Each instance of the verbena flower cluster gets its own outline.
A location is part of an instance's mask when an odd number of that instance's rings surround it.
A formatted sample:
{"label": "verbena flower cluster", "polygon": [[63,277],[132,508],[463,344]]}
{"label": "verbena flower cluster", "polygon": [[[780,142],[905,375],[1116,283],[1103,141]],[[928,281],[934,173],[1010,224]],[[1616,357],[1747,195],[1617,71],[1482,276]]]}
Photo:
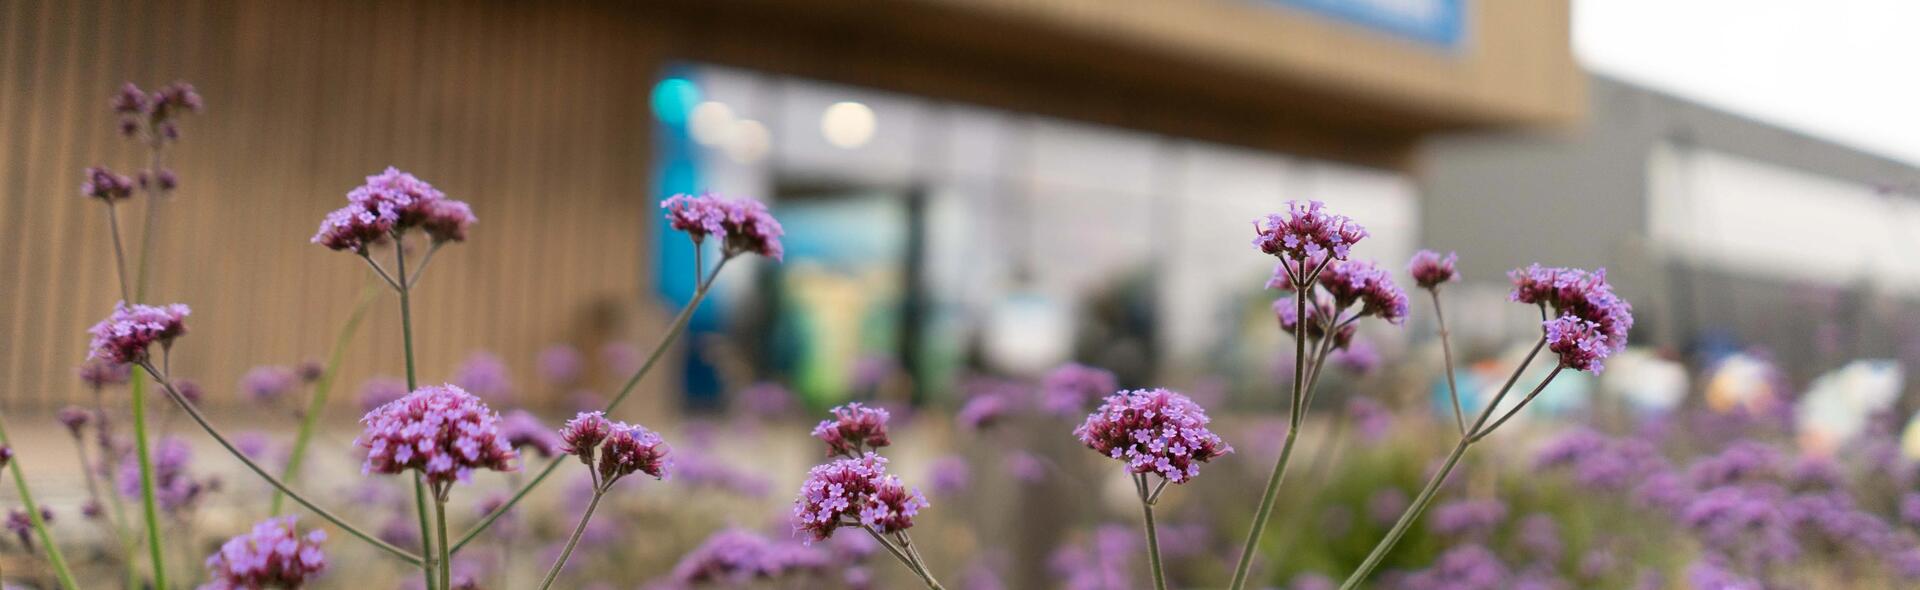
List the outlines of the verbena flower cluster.
{"label": "verbena flower cluster", "polygon": [[1232,452],[1232,448],[1208,428],[1209,418],[1203,409],[1186,396],[1166,389],[1122,391],[1112,395],[1073,432],[1088,447],[1104,455],[1126,463],[1129,472],[1137,474],[1154,473],[1173,483],[1184,483],[1199,473],[1199,464]]}
{"label": "verbena flower cluster", "polygon": [[[163,436],[157,440],[152,452],[153,486],[156,500],[161,509],[168,513],[179,513],[193,509],[207,493],[220,487],[217,479],[195,477],[191,470],[193,459],[192,447],[184,440],[171,436]],[[119,491],[127,498],[139,498],[141,493],[141,477],[137,456],[130,452],[119,461],[120,469],[117,481]]]}
{"label": "verbena flower cluster", "polygon": [[188,331],[184,320],[192,311],[184,304],[154,306],[121,302],[107,318],[96,324],[89,331],[92,337],[88,359],[123,364],[141,363],[148,358],[150,346],[157,343],[165,347]]}
{"label": "verbena flower cluster", "polygon": [[758,582],[779,578],[788,574],[817,573],[827,569],[835,560],[835,556],[823,549],[793,542],[779,542],[752,531],[738,528],[728,528],[717,532],[684,556],[674,568],[672,577],[675,582],[688,586],[748,587]]}
{"label": "verbena flower cluster", "polygon": [[763,203],[753,199],[721,197],[710,193],[704,193],[698,196],[680,194],[671,197],[661,203],[672,228],[687,233],[698,245],[711,235],[721,240],[723,253],[729,257],[743,253],[752,253],[778,260],[783,259],[784,251],[781,239],[785,231]]}
{"label": "verbena flower cluster", "polygon": [[449,199],[432,185],[390,166],[383,173],[367,177],[366,184],[348,193],[349,205],[328,214],[311,241],[333,250],[364,253],[367,248],[415,228],[423,229],[435,243],[464,241],[469,227],[477,221],[466,202]]}
{"label": "verbena flower cluster", "polygon": [[1394,324],[1402,324],[1408,312],[1408,301],[1406,295],[1392,280],[1390,273],[1371,262],[1353,261],[1337,261],[1328,264],[1319,277],[1318,283],[1333,299],[1337,309],[1347,309],[1359,303],[1359,316],[1373,316]]}
{"label": "verbena flower cluster", "polygon": [[150,141],[171,141],[178,139],[177,117],[185,113],[198,112],[203,108],[203,100],[192,85],[184,82],[175,82],[150,92],[144,91],[134,84],[128,81],[110,101],[111,110],[120,115],[120,132],[127,137],[134,137],[145,134]]}
{"label": "verbena flower cluster", "polygon": [[[1328,323],[1334,323],[1333,346],[1336,350],[1350,347],[1358,328],[1351,323],[1334,321],[1330,322],[1329,318],[1338,318],[1338,313],[1331,298],[1321,295],[1317,295],[1308,301],[1305,333],[1310,340],[1317,340],[1327,337]],[[1282,330],[1290,335],[1299,336],[1300,319],[1297,298],[1301,296],[1297,294],[1292,296],[1276,299],[1271,307]]]}
{"label": "verbena flower cluster", "polygon": [[442,488],[455,481],[466,481],[474,469],[514,471],[517,456],[499,429],[500,418],[479,399],[455,385],[427,386],[369,412],[361,421],[366,428],[355,444],[367,451],[363,473],[398,474],[408,470],[418,470],[424,474],[428,482]]}
{"label": "verbena flower cluster", "polygon": [[1451,252],[1443,256],[1433,250],[1419,250],[1410,260],[1408,270],[1418,286],[1424,289],[1434,289],[1445,283],[1453,281],[1459,277],[1456,269],[1457,255]]}
{"label": "verbena flower cluster", "polygon": [[1590,272],[1578,269],[1542,267],[1536,264],[1508,273],[1514,285],[1509,297],[1512,301],[1551,308],[1558,317],[1572,316],[1584,323],[1567,322],[1556,318],[1547,321],[1561,323],[1557,329],[1551,324],[1544,326],[1550,339],[1558,345],[1553,351],[1561,354],[1562,364],[1576,369],[1598,371],[1604,359],[1624,349],[1634,321],[1631,305],[1614,293],[1604,270]]}
{"label": "verbena flower cluster", "polygon": [[1117,377],[1110,371],[1076,363],[1068,363],[1053,370],[1045,377],[1042,388],[1043,393],[1042,406],[1047,413],[1063,417],[1072,417],[1086,411],[1089,405],[1118,389]]}
{"label": "verbena flower cluster", "polygon": [[301,376],[292,368],[276,365],[254,367],[243,375],[241,381],[241,391],[254,401],[261,403],[272,403],[297,388],[302,381]]}
{"label": "verbena flower cluster", "polygon": [[1289,201],[1287,214],[1271,214],[1255,222],[1256,236],[1252,244],[1267,254],[1298,260],[1329,254],[1336,259],[1344,259],[1348,256],[1350,247],[1368,235],[1364,227],[1345,216],[1324,212],[1324,203],[1317,201],[1300,202]]}
{"label": "verbena flower cluster", "polygon": [[134,190],[134,180],[124,175],[117,174],[103,167],[95,166],[87,169],[85,173],[86,179],[81,186],[80,191],[82,195],[108,202],[130,199]]}
{"label": "verbena flower cluster", "polygon": [[831,409],[833,419],[820,421],[812,431],[812,436],[826,443],[829,456],[841,455],[850,457],[891,444],[886,427],[891,414],[885,409],[867,406],[857,401]]}
{"label": "verbena flower cluster", "polygon": [[794,511],[795,531],[804,532],[815,541],[828,539],[841,526],[864,526],[882,534],[903,531],[911,527],[918,511],[930,505],[918,489],[907,488],[898,477],[887,473],[887,459],[876,454],[868,453],[858,457],[841,459],[812,468],[802,486]]}
{"label": "verbena flower cluster", "polygon": [[668,456],[670,449],[658,434],[641,426],[608,420],[601,412],[582,412],[566,424],[560,432],[560,437],[564,444],[564,452],[579,458],[582,463],[593,467],[603,489],[622,477],[638,472],[662,479],[667,476],[669,467]]}
{"label": "verbena flower cluster", "polygon": [[314,530],[302,535],[295,529],[295,517],[287,516],[260,521],[249,533],[234,537],[224,543],[218,551],[207,558],[205,566],[210,582],[200,588],[207,590],[250,590],[272,588],[299,589],[316,579],[327,569],[327,561],[320,547],[327,537],[324,531]]}

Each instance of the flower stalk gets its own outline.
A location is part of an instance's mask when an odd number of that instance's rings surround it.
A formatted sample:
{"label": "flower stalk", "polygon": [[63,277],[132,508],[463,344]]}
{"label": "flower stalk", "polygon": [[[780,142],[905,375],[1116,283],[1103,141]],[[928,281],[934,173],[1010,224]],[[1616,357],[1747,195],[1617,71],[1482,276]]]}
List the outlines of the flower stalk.
{"label": "flower stalk", "polygon": [[[32,497],[21,462],[22,458],[17,456],[11,456],[4,461],[13,478],[23,506],[35,533],[39,538],[46,551],[48,560],[54,570],[59,583],[64,590],[79,590],[77,585],[61,551],[42,516],[40,508]],[[4,425],[0,423],[0,448],[11,449],[11,444],[5,432]]]}
{"label": "flower stalk", "polygon": [[[365,290],[336,339],[325,366],[318,380],[313,385],[311,396],[281,475],[281,479],[291,484],[297,481],[300,469],[321,415],[325,409],[330,392],[344,358],[348,344],[379,294],[377,287],[370,287]],[[269,516],[278,516],[282,510],[285,494],[276,488],[270,502]]]}

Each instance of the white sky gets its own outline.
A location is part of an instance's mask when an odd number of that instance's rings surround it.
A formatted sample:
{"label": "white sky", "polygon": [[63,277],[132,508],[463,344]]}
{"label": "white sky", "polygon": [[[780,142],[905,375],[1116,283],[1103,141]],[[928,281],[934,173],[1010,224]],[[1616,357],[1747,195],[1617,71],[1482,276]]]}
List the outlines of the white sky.
{"label": "white sky", "polygon": [[1920,0],[1574,0],[1574,49],[1579,59],[1591,70],[1920,166]]}

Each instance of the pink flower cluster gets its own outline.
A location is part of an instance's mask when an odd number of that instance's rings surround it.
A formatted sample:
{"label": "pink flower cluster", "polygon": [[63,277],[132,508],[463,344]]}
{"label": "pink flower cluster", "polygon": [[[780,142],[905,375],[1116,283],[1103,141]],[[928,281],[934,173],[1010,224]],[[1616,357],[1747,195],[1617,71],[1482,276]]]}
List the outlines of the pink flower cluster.
{"label": "pink flower cluster", "polygon": [[1044,393],[1042,405],[1048,413],[1063,417],[1071,417],[1083,412],[1092,401],[1100,399],[1118,389],[1117,378],[1111,371],[1076,363],[1068,363],[1053,370],[1045,377],[1042,388]]}
{"label": "pink flower cluster", "polygon": [[253,368],[243,375],[240,384],[241,390],[255,402],[265,404],[272,403],[293,390],[302,382],[301,375],[290,367],[275,365],[266,365]]}
{"label": "pink flower cluster", "polygon": [[184,82],[175,82],[151,92],[144,91],[131,82],[126,82],[110,101],[110,108],[121,116],[120,129],[123,135],[130,137],[138,135],[143,128],[149,130],[155,140],[170,141],[178,138],[178,131],[174,121],[177,115],[188,112],[199,112],[203,107],[203,100],[192,85]]}
{"label": "pink flower cluster", "polygon": [[801,489],[794,511],[795,528],[808,534],[812,541],[827,540],[840,526],[863,526],[882,534],[888,534],[909,529],[918,511],[930,505],[918,489],[906,488],[898,477],[887,473],[887,460],[877,454],[867,453],[859,457],[841,459],[812,468]]}
{"label": "pink flower cluster", "polygon": [[1332,296],[1338,308],[1345,309],[1359,303],[1361,316],[1372,315],[1394,324],[1402,323],[1407,315],[1408,301],[1406,295],[1393,281],[1389,272],[1372,262],[1352,261],[1336,261],[1327,265],[1319,276],[1318,284]]}
{"label": "pink flower cluster", "polygon": [[85,173],[86,179],[81,186],[81,195],[109,202],[131,198],[134,187],[134,180],[129,177],[115,173],[105,167],[95,166],[87,169]]}
{"label": "pink flower cluster", "polygon": [[1598,373],[1603,369],[1603,361],[1612,353],[1607,338],[1596,323],[1569,314],[1544,322],[1548,349],[1558,355],[1563,366],[1577,370]]}
{"label": "pink flower cluster", "polygon": [[1351,246],[1369,235],[1366,230],[1348,217],[1324,212],[1324,203],[1317,201],[1289,201],[1286,215],[1270,214],[1263,219],[1255,221],[1256,237],[1252,244],[1266,254],[1303,261],[1329,252],[1334,259],[1346,259]]}
{"label": "pink flower cluster", "polygon": [[1603,269],[1591,272],[1579,269],[1542,267],[1536,264],[1508,273],[1514,287],[1508,298],[1516,302],[1550,307],[1560,316],[1572,316],[1589,323],[1603,336],[1604,345],[1597,359],[1572,359],[1582,364],[1599,360],[1624,349],[1634,321],[1631,305],[1614,293]]}
{"label": "pink flower cluster", "polygon": [[[1311,299],[1306,306],[1306,334],[1308,338],[1316,340],[1325,337],[1329,319],[1338,316],[1331,300],[1322,294]],[[1295,296],[1276,299],[1272,304],[1272,308],[1283,331],[1298,336],[1299,318],[1298,302]],[[1336,327],[1333,345],[1335,349],[1344,349],[1348,347],[1357,331],[1355,326],[1349,323]]]}
{"label": "pink flower cluster", "polygon": [[89,331],[92,336],[88,359],[121,364],[141,363],[148,358],[150,345],[157,343],[167,347],[176,338],[188,332],[183,320],[192,312],[185,304],[153,306],[120,302],[110,316],[93,326]]}
{"label": "pink flower cluster", "polygon": [[1199,473],[1199,464],[1232,452],[1232,448],[1206,426],[1211,421],[1202,408],[1185,395],[1169,390],[1157,389],[1122,391],[1111,396],[1073,432],[1086,446],[1104,455],[1125,462],[1130,473],[1140,474],[1155,473],[1173,483],[1184,483]]}
{"label": "pink flower cluster", "polygon": [[1421,289],[1436,289],[1439,285],[1458,279],[1458,273],[1456,269],[1457,255],[1451,252],[1443,256],[1433,250],[1419,250],[1410,260],[1408,270]]}
{"label": "pink flower cluster", "polygon": [[723,254],[728,257],[749,252],[778,260],[783,259],[784,251],[781,239],[785,231],[763,203],[753,199],[721,197],[710,193],[704,193],[698,196],[674,195],[661,203],[672,228],[686,233],[698,244],[709,236],[718,236],[723,242]]}
{"label": "pink flower cluster", "polygon": [[560,437],[564,444],[564,452],[576,456],[585,464],[594,467],[598,484],[603,489],[623,477],[638,471],[662,480],[667,476],[670,463],[667,458],[670,448],[658,434],[641,426],[608,420],[602,412],[581,412],[560,430]]}
{"label": "pink flower cluster", "polygon": [[812,431],[812,436],[828,444],[828,456],[839,455],[853,457],[863,452],[890,445],[886,426],[891,414],[885,409],[866,406],[858,401],[831,409],[834,419],[820,421]]}
{"label": "pink flower cluster", "polygon": [[454,481],[466,481],[474,469],[480,468],[513,472],[517,455],[499,429],[500,418],[478,398],[451,384],[423,387],[368,413],[362,420],[366,430],[355,444],[367,450],[363,473],[398,474],[410,469],[420,470],[431,484],[443,489]]}
{"label": "pink flower cluster", "polygon": [[311,241],[337,251],[364,253],[367,248],[414,228],[421,228],[435,242],[464,241],[469,227],[477,221],[467,203],[446,198],[443,192],[407,173],[389,166],[383,173],[367,177],[367,183],[348,193],[349,205],[328,214]]}
{"label": "pink flower cluster", "polygon": [[231,538],[215,553],[207,558],[205,565],[210,581],[201,590],[251,590],[269,588],[299,589],[326,571],[327,563],[320,547],[327,537],[324,531],[314,530],[300,536],[295,528],[295,516],[267,519],[255,525],[251,532]]}

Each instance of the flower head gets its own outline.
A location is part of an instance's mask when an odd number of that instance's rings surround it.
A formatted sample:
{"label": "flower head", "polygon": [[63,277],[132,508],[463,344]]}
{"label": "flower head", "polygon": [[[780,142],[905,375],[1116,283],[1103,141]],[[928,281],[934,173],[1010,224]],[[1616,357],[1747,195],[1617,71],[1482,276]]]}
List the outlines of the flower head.
{"label": "flower head", "polygon": [[453,481],[466,481],[474,468],[513,472],[516,454],[499,430],[500,418],[478,398],[454,385],[426,386],[370,412],[362,419],[366,431],[355,443],[368,451],[362,472],[396,474],[409,470],[420,470],[429,482],[444,491]]}
{"label": "flower head", "polygon": [[886,473],[887,460],[871,452],[859,457],[839,459],[811,469],[796,501],[794,517],[796,531],[805,531],[813,541],[826,540],[841,526],[852,525],[870,527],[883,535],[911,528],[913,516],[930,504],[918,490],[906,488],[897,477]]}
{"label": "flower head", "polygon": [[955,421],[964,431],[977,432],[990,428],[1006,417],[1012,411],[1011,402],[1006,395],[989,393],[972,397],[956,412]]}
{"label": "flower head", "polygon": [[[152,454],[153,486],[156,499],[162,509],[169,513],[179,513],[197,507],[199,499],[218,487],[218,481],[211,478],[195,478],[190,470],[193,458],[192,448],[188,443],[177,437],[163,436],[156,441]],[[139,498],[143,492],[138,458],[129,451],[129,455],[121,459],[117,484],[122,497]]]}
{"label": "flower head", "polygon": [[453,383],[491,403],[497,403],[508,400],[514,391],[514,386],[508,365],[498,356],[486,351],[477,351],[455,368],[451,377]]}
{"label": "flower head", "polygon": [[565,344],[557,344],[540,351],[536,364],[539,376],[544,380],[554,385],[565,386],[576,384],[580,379],[584,371],[585,361],[578,349]]}
{"label": "flower head", "polygon": [[662,202],[661,207],[666,210],[666,217],[673,229],[685,232],[698,244],[710,236],[721,238],[723,254],[729,257],[744,253],[752,253],[778,260],[783,259],[784,251],[781,240],[784,230],[765,205],[757,200],[742,198],[730,198],[704,193],[698,196],[676,195]]}
{"label": "flower head", "polygon": [[326,539],[325,531],[313,530],[301,536],[295,528],[295,516],[266,519],[259,523],[248,533],[234,537],[225,542],[217,552],[207,558],[205,565],[210,581],[203,589],[226,590],[273,588],[297,589],[303,587],[326,570],[327,563],[320,546]]}
{"label": "flower head", "polygon": [[391,402],[403,397],[409,393],[405,381],[397,378],[377,376],[369,379],[362,383],[358,396],[358,403],[363,413],[372,411]]}
{"label": "flower head", "polygon": [[580,412],[576,417],[568,421],[560,431],[560,437],[564,443],[563,452],[580,458],[582,462],[591,465],[594,451],[611,435],[614,423],[604,417],[603,411]]}
{"label": "flower head", "polygon": [[367,177],[367,183],[349,192],[347,206],[329,213],[311,241],[334,250],[364,253],[366,248],[415,228],[422,228],[435,243],[465,240],[467,228],[476,221],[465,202],[447,199],[441,191],[408,173],[390,167],[380,174]]}
{"label": "flower head", "polygon": [[1165,389],[1121,391],[1106,398],[1102,406],[1092,413],[1073,433],[1087,446],[1103,455],[1125,462],[1130,473],[1141,474],[1154,473],[1174,483],[1184,483],[1199,473],[1199,464],[1231,452],[1232,448],[1206,427],[1210,420],[1204,410],[1184,395]]}
{"label": "flower head", "polygon": [[593,467],[603,489],[622,477],[639,472],[664,480],[669,466],[667,458],[670,449],[657,433],[640,426],[608,420],[601,412],[582,412],[566,424],[560,432],[560,438],[564,443],[564,451],[579,458],[583,463]]}
{"label": "flower head", "polygon": [[1424,289],[1434,289],[1444,283],[1456,280],[1459,276],[1456,268],[1457,254],[1450,252],[1443,256],[1434,251],[1424,249],[1415,253],[1409,262],[1408,269],[1418,286]]}
{"label": "flower head", "polygon": [[92,336],[88,359],[124,364],[144,362],[148,357],[150,345],[156,343],[168,347],[172,340],[188,332],[183,320],[190,314],[190,308],[181,304],[153,306],[120,302],[109,317],[98,323],[89,330]]}
{"label": "flower head", "polygon": [[866,406],[858,401],[831,409],[834,419],[820,421],[811,434],[828,445],[828,455],[845,455],[851,457],[867,450],[888,446],[890,442],[886,427],[891,414],[885,409]]}
{"label": "flower head", "polygon": [[127,199],[131,197],[135,182],[129,177],[115,173],[103,167],[96,166],[86,169],[86,180],[82,183],[81,190],[82,195],[108,202]]}
{"label": "flower head", "polygon": [[517,450],[530,449],[542,457],[553,457],[560,453],[565,442],[531,413],[523,410],[515,410],[505,415],[501,423],[501,431],[511,447]]}
{"label": "flower head", "polygon": [[1548,349],[1560,356],[1561,366],[1597,374],[1603,369],[1603,361],[1615,350],[1608,345],[1607,335],[1602,333],[1597,323],[1569,314],[1544,322]]}
{"label": "flower head", "polygon": [[[1331,300],[1323,296],[1315,296],[1307,305],[1306,335],[1311,341],[1326,337],[1328,318],[1338,318],[1337,312]],[[1298,304],[1296,295],[1276,299],[1272,304],[1272,308],[1283,331],[1298,337],[1299,315]],[[1347,323],[1338,327],[1334,334],[1334,349],[1343,349],[1348,347],[1357,331],[1356,326]]]}
{"label": "flower head", "polygon": [[125,384],[130,380],[132,367],[128,364],[96,360],[89,360],[80,366],[77,372],[83,383],[94,389],[102,389],[109,386]]}
{"label": "flower head", "polygon": [[1402,323],[1407,315],[1408,301],[1406,295],[1392,280],[1390,273],[1371,262],[1349,261],[1339,261],[1328,264],[1317,281],[1333,298],[1338,309],[1344,309],[1360,303],[1360,316],[1372,315],[1394,324]]}
{"label": "flower head", "polygon": [[1515,302],[1551,307],[1559,315],[1572,315],[1595,324],[1606,339],[1610,352],[1617,353],[1625,348],[1628,334],[1634,323],[1631,305],[1614,293],[1603,269],[1591,272],[1579,269],[1542,267],[1536,264],[1508,273],[1514,287],[1508,298]]}
{"label": "flower head", "polygon": [[272,365],[256,367],[248,371],[241,379],[241,390],[258,403],[270,403],[295,389],[300,384],[300,376],[293,369],[283,366]]}
{"label": "flower head", "polygon": [[[6,519],[5,526],[8,530],[16,535],[21,544],[29,550],[33,549],[33,537],[34,527],[31,516],[25,509],[13,509],[8,512]],[[50,523],[53,519],[53,512],[48,508],[43,506],[39,508],[42,523]]]}
{"label": "flower head", "polygon": [[673,579],[681,584],[692,585],[713,583],[728,586],[744,586],[762,578],[771,577],[774,569],[771,562],[772,542],[764,536],[744,529],[728,528],[714,533],[700,545],[682,557],[673,570]]}
{"label": "flower head", "polygon": [[57,419],[69,432],[73,437],[78,438],[82,435],[83,429],[91,419],[93,413],[77,406],[70,405],[58,410]]}
{"label": "flower head", "polygon": [[1286,215],[1271,214],[1255,222],[1256,236],[1252,244],[1266,254],[1299,260],[1304,260],[1323,253],[1330,253],[1333,258],[1343,260],[1348,256],[1350,247],[1368,235],[1364,228],[1347,217],[1324,212],[1324,203],[1318,201],[1289,201]]}

